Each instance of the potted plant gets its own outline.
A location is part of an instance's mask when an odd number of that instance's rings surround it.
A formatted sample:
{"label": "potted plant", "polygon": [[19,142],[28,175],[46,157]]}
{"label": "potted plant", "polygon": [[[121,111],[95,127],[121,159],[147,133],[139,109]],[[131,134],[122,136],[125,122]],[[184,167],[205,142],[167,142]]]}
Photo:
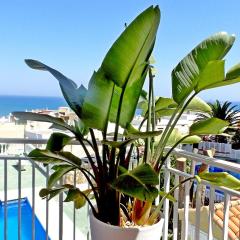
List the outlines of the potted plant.
{"label": "potted plant", "polygon": [[[172,98],[155,98],[153,85],[154,79],[150,58],[154,46],[160,18],[160,11],[158,6],[151,6],[139,15],[123,32],[111,47],[98,70],[93,73],[87,89],[82,84],[79,88],[73,81],[54,69],[38,61],[26,59],[27,65],[34,69],[49,71],[58,81],[64,97],[71,108],[78,115],[78,120],[71,126],[59,118],[27,112],[13,112],[14,117],[29,120],[51,122],[55,128],[66,129],[68,133],[53,133],[49,139],[45,150],[35,149],[28,155],[34,160],[52,166],[52,173],[48,182],[48,187],[41,190],[40,196],[50,199],[61,192],[66,192],[66,201],[74,201],[76,208],[80,208],[87,202],[90,206],[92,214],[90,218],[93,240],[110,239],[154,239],[160,239],[163,222],[163,218],[160,213],[163,201],[167,198],[174,200],[171,196],[176,186],[167,193],[158,191],[159,174],[164,165],[165,160],[169,157],[173,149],[180,143],[198,142],[201,138],[196,135],[219,134],[228,126],[228,122],[216,118],[212,118],[192,124],[187,135],[183,135],[174,128],[185,110],[209,111],[209,106],[196,96],[201,91],[234,83],[240,81],[240,65],[236,65],[225,74],[223,58],[232,46],[234,41],[235,37],[226,33],[218,33],[206,39],[190,52],[172,71]],[[83,191],[70,184],[56,185],[65,174],[76,169],[80,170],[88,181],[90,188]],[[230,186],[239,190],[239,181],[226,174],[217,178],[211,173],[203,172],[200,177],[220,185]],[[81,156],[76,156],[63,149],[74,138],[78,140],[87,157],[91,170],[83,167]],[[133,168],[130,167],[132,151],[136,147],[135,142],[140,139],[144,139],[144,154]],[[131,125],[137,106],[142,106],[144,118],[138,130]],[[155,130],[156,121],[163,116],[170,116],[169,122],[163,132]],[[113,139],[108,136],[108,125],[110,121],[115,124]],[[148,96],[142,89],[147,75],[149,80]],[[98,143],[95,136],[95,130],[100,130],[103,139]],[[119,131],[120,126],[125,132],[120,136]],[[90,154],[87,145],[88,143],[94,154]],[[140,130],[146,121],[146,130]],[[95,207],[91,200],[93,194],[95,201]],[[160,194],[161,202],[156,201]],[[191,179],[186,179],[181,184]],[[85,137],[91,136],[91,140]]]}

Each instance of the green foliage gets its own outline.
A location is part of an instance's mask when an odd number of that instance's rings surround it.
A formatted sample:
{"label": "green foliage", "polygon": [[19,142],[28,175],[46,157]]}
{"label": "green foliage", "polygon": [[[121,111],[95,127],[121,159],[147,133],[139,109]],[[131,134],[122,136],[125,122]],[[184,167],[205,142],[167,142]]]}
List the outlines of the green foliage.
{"label": "green foliage", "polygon": [[237,105],[233,105],[231,102],[227,101],[226,101],[222,103],[218,100],[216,100],[216,101],[212,103],[208,103],[211,109],[212,110],[208,113],[202,113],[198,115],[197,121],[206,119],[211,117],[215,117],[220,119],[225,120],[229,122],[229,126],[233,126],[240,122],[240,117],[239,115],[240,111],[237,107]]}
{"label": "green foliage", "polygon": [[229,123],[226,121],[216,118],[209,118],[209,119],[197,122],[191,125],[189,131],[191,135],[202,135],[215,134],[219,134],[223,133],[225,129],[229,126]]}
{"label": "green foliage", "polygon": [[227,53],[230,49],[234,43],[235,37],[222,32],[214,35],[208,38],[202,42],[196,47],[182,60],[179,63],[172,72],[172,90],[173,98],[177,103],[181,103],[183,101],[194,91],[197,93],[204,89],[206,89],[210,86],[215,83],[222,82],[224,79],[224,61],[221,60]]}
{"label": "green foliage", "polygon": [[203,172],[199,174],[199,177],[204,180],[208,181],[214,185],[218,186],[222,186],[236,190],[240,190],[240,180],[236,178],[228,173],[224,172],[217,172],[215,173]]}
{"label": "green foliage", "polygon": [[61,151],[64,147],[65,146],[69,143],[70,143],[70,142],[72,138],[65,134],[61,133],[53,133],[50,137],[47,143],[47,145],[46,149],[53,152],[57,152]]}
{"label": "green foliage", "polygon": [[147,164],[141,164],[131,171],[127,171],[126,169],[121,168],[121,172],[124,172],[112,183],[112,187],[123,193],[141,200],[144,201],[152,201],[156,198],[158,194],[158,190],[155,186],[159,183],[159,181],[157,173],[153,170],[151,166]]}
{"label": "green foliage", "polygon": [[[26,120],[50,122],[54,128],[69,130],[74,137],[59,133],[52,134],[45,150],[35,149],[28,155],[35,161],[52,166],[53,171],[48,182],[48,188],[42,189],[40,193],[41,197],[50,199],[60,193],[66,193],[65,202],[72,201],[78,209],[88,202],[97,218],[107,223],[118,225],[120,217],[120,201],[127,209],[127,203],[139,203],[140,209],[143,213],[145,223],[153,224],[161,209],[161,202],[150,216],[150,208],[157,196],[162,196],[162,201],[167,198],[175,201],[171,195],[178,186],[173,187],[168,193],[158,191],[159,175],[166,160],[176,146],[181,143],[195,143],[201,141],[198,135],[213,134],[220,134],[229,126],[228,122],[214,117],[195,123],[191,126],[187,135],[181,134],[175,127],[182,114],[186,111],[202,112],[211,114],[212,108],[195,95],[203,90],[235,83],[240,81],[240,64],[236,65],[225,74],[224,63],[223,59],[234,43],[235,37],[226,33],[218,33],[209,37],[192,50],[172,71],[172,98],[154,97],[154,78],[150,58],[154,47],[157,31],[160,20],[160,11],[158,7],[151,6],[140,14],[123,32],[108,51],[99,69],[93,73],[87,88],[77,84],[56,70],[36,60],[26,60],[27,65],[34,69],[47,71],[51,73],[58,81],[64,97],[71,108],[76,114],[78,119],[73,126],[67,125],[62,119],[40,114],[14,112],[13,116]],[[56,184],[65,174],[76,169],[80,170],[87,180],[91,189],[83,191],[71,185],[56,186]],[[213,176],[207,172],[195,179],[205,179],[217,185],[225,186],[238,189],[239,183],[232,177],[224,173]],[[64,146],[73,139],[78,140],[88,160],[91,170],[84,167],[80,158],[69,152],[64,151]],[[132,151],[136,146],[135,142],[140,139],[144,139],[144,154],[141,160],[138,153],[137,165],[132,168],[130,166]],[[137,130],[131,124],[137,105],[142,108],[144,119]],[[163,131],[155,131],[156,120],[164,116],[170,116],[169,122]],[[109,134],[108,125],[109,121],[115,123],[115,129],[111,137]],[[94,130],[100,130],[103,137],[101,143],[97,142]],[[147,75],[149,79],[149,87],[148,94],[142,89]],[[97,212],[89,199],[92,191],[97,207]],[[140,130],[146,120],[147,124],[145,131]],[[124,134],[119,134],[119,127],[123,128]],[[166,153],[165,149],[166,145],[171,147]],[[138,219],[134,218],[134,222],[143,222]],[[181,184],[194,178],[184,180]]]}

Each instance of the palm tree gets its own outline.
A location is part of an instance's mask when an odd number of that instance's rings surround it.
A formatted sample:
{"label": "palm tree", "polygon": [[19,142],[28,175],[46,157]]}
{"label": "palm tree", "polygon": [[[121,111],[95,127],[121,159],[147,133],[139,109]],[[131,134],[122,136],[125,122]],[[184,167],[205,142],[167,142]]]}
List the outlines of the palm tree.
{"label": "palm tree", "polygon": [[[215,117],[223,120],[227,120],[229,123],[229,129],[228,127],[225,131],[225,133],[235,132],[236,131],[232,128],[230,127],[237,126],[238,123],[240,123],[240,110],[237,105],[233,105],[232,102],[226,101],[222,103],[221,104],[219,100],[217,100],[213,103],[207,103],[209,104],[211,108],[211,112],[207,113],[199,113],[195,121],[198,121],[205,120],[208,118]],[[220,136],[215,136],[215,141],[218,142],[227,142],[227,140],[226,136],[222,136],[218,135]]]}
{"label": "palm tree", "polygon": [[239,110],[237,105],[233,105],[232,102],[226,101],[222,103],[221,104],[219,100],[217,100],[213,103],[208,103],[210,106],[212,110],[210,113],[199,113],[197,118],[196,121],[204,120],[211,117],[215,117],[223,120],[227,120],[230,124],[230,126],[236,126],[240,121],[240,110]]}

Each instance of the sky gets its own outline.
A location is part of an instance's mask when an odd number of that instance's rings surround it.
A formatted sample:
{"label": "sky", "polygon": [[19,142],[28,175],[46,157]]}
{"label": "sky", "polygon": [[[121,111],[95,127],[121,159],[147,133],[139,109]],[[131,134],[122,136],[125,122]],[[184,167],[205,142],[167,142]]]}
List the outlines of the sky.
{"label": "sky", "polygon": [[[226,70],[240,61],[240,0],[203,0],[199,1],[187,0],[112,0],[90,0],[86,1],[80,0],[43,0],[39,1],[27,0],[0,1],[0,95],[60,96],[61,92],[57,82],[49,73],[30,69],[24,64],[24,59],[29,58],[39,60],[52,67],[59,70],[78,84],[82,84],[86,86],[94,70],[98,69],[105,55],[112,44],[124,29],[124,23],[130,23],[138,14],[151,5],[159,5],[161,10],[161,21],[153,54],[156,60],[157,75],[155,81],[155,93],[160,96],[171,97],[171,71],[183,57],[204,39],[217,32],[224,31],[236,35],[236,42],[226,58]],[[206,91],[199,96],[206,100],[221,100],[240,101],[240,83],[232,86]]]}

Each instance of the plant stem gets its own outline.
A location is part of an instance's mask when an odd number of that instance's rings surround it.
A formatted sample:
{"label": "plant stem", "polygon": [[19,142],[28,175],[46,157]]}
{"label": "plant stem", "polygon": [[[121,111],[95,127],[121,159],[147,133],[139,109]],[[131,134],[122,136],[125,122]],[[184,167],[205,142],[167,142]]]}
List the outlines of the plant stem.
{"label": "plant stem", "polygon": [[147,118],[144,117],[144,118],[140,124],[138,130],[139,128],[139,132],[140,131],[143,125],[147,119]]}
{"label": "plant stem", "polygon": [[157,207],[151,215],[148,220],[148,224],[150,225],[154,224],[155,221],[158,217],[160,212],[165,199],[175,191],[178,187],[186,182],[191,180],[195,178],[194,177],[190,177],[182,181],[177,185],[173,187],[170,191],[163,196]]}
{"label": "plant stem", "polygon": [[88,174],[90,173],[83,168],[79,168],[79,170],[83,173],[86,178],[88,182],[91,187],[92,190],[94,194],[94,196],[96,200],[97,206],[99,205],[99,197],[97,191],[96,191],[94,186],[90,178],[87,174]]}
{"label": "plant stem", "polygon": [[101,158],[99,152],[98,147],[95,136],[93,129],[90,128],[89,131],[90,129],[90,134],[92,139],[93,147],[93,149],[95,153],[97,163],[99,171],[99,174],[102,176],[103,173],[102,164]]}
{"label": "plant stem", "polygon": [[[155,166],[157,166],[161,160],[161,159],[163,155],[164,149],[167,143],[168,139],[172,132],[172,131],[176,125],[183,112],[184,112],[186,108],[193,98],[195,97],[196,93],[194,93],[187,101],[181,109],[179,113],[175,119],[173,123],[170,127],[170,128],[167,133],[166,136],[163,141],[161,145],[161,147],[160,152],[158,157],[157,155],[157,161]],[[180,108],[182,105],[183,104],[179,104]],[[157,169],[159,169],[160,170],[158,166]]]}
{"label": "plant stem", "polygon": [[[150,66],[149,71],[149,78],[151,82],[152,88],[151,94],[152,92],[151,100],[152,100],[151,119],[152,131],[155,131],[156,120],[155,109],[155,102],[154,89],[153,85],[154,87],[153,79],[154,81],[154,75],[152,73],[152,69]],[[154,142],[155,140],[153,136],[151,139],[151,153],[153,153],[154,149]]]}
{"label": "plant stem", "polygon": [[[151,119],[152,109],[151,102],[152,98],[153,82],[152,80],[154,80],[150,77],[151,73],[151,68],[149,68],[149,89],[148,106],[148,110],[147,125],[146,132],[149,132],[150,130]],[[146,162],[144,163],[149,162],[151,153],[151,149],[150,144],[151,138],[149,137],[147,137],[145,141],[145,145],[144,156],[143,161]]]}
{"label": "plant stem", "polygon": [[79,141],[84,150],[86,154],[92,169],[93,169],[94,174],[97,179],[98,176],[98,172],[93,160],[92,159],[92,158],[89,152],[81,138],[81,136],[80,138],[77,134],[76,137],[78,141]]}
{"label": "plant stem", "polygon": [[90,206],[94,216],[97,217],[97,213],[93,205],[89,199],[87,195],[86,197],[86,193],[85,195],[82,191],[81,193],[84,197]]}
{"label": "plant stem", "polygon": [[187,135],[185,136],[175,143],[163,158],[162,158],[158,171],[160,171],[160,170],[164,164],[166,160],[174,149],[185,139],[191,135]]}
{"label": "plant stem", "polygon": [[[123,101],[124,92],[125,92],[126,85],[125,85],[122,90],[119,101],[118,109],[117,114],[115,126],[114,137],[113,141],[117,141],[118,137],[119,126],[121,113],[121,109]],[[115,167],[117,168],[119,166],[115,166],[116,149],[114,146],[111,151],[110,162],[110,167],[109,172],[110,180],[112,180],[116,177],[115,172],[116,174]]]}
{"label": "plant stem", "polygon": [[157,165],[157,161],[159,157],[158,157],[161,152],[162,146],[162,142],[163,144],[164,139],[167,134],[172,123],[175,117],[175,116],[179,110],[180,108],[180,106],[178,106],[175,110],[170,119],[166,127],[163,132],[159,142],[155,151],[153,158],[153,163],[154,161],[155,165]]}

